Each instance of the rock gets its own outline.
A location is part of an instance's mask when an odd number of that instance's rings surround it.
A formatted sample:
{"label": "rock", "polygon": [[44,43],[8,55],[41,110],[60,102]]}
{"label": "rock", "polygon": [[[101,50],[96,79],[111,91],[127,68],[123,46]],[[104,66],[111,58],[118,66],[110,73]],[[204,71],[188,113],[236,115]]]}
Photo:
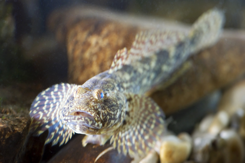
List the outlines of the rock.
{"label": "rock", "polygon": [[167,135],[161,146],[160,151],[160,157],[161,163],[181,163],[187,159],[191,151],[192,147],[191,137],[187,134],[186,133],[182,133],[177,137],[173,135],[167,137]]}
{"label": "rock", "polygon": [[30,119],[27,115],[29,114],[17,113],[14,111],[16,110],[11,107],[0,107],[0,162],[17,162],[23,153],[23,149],[22,148],[24,145],[26,136],[28,133],[28,131],[30,123]]}
{"label": "rock", "polygon": [[[78,135],[73,139],[51,159],[48,163],[73,162],[79,162],[94,163],[94,161],[99,154],[104,150],[110,147],[108,143],[104,146],[100,146],[89,144],[85,147],[82,146],[82,142],[81,141],[83,137],[83,135]],[[131,159],[127,157],[122,154],[118,154],[117,150],[113,150],[106,153],[99,158],[96,162],[97,163],[103,163],[108,162],[114,163],[112,162],[125,163],[130,163]]]}
{"label": "rock", "polygon": [[[112,25],[118,27],[125,32],[123,36],[128,36],[136,34],[139,30],[159,27],[163,27],[167,29],[178,30],[183,30],[183,32],[188,30],[188,27],[186,25],[176,22],[172,22],[154,17],[145,17],[135,16],[127,14],[124,14],[109,10],[91,6],[83,5],[78,5],[78,6],[67,8],[63,8],[59,10],[54,11],[50,16],[47,24],[50,31],[54,32],[58,41],[64,44],[69,44],[68,38],[74,38],[77,37],[73,35],[70,37],[70,32],[77,26],[79,26],[79,23],[84,23],[88,21],[87,27],[92,27],[90,22],[106,24],[106,22],[113,23]],[[118,39],[115,41],[122,41],[117,38],[122,38],[120,33],[117,33],[117,36],[114,37]],[[71,44],[72,49],[78,47]],[[95,28],[94,32],[100,32]],[[94,33],[88,33],[88,36],[92,35]],[[105,46],[104,48],[108,48],[109,51],[111,51],[110,48]],[[123,44],[121,48],[126,47]],[[128,44],[131,45],[130,41],[128,41]],[[132,29],[137,30],[133,32]],[[83,32],[86,34],[88,31]],[[126,37],[122,39],[127,39]],[[117,50],[113,53],[120,49],[116,49]]]}
{"label": "rock", "polygon": [[28,83],[24,84],[16,83],[11,83],[11,85],[6,85],[0,84],[0,162],[15,162],[24,163],[37,162],[41,160],[43,150],[44,142],[46,138],[44,133],[41,137],[28,137],[30,124],[29,109],[32,101],[38,92],[42,89],[40,85]]}
{"label": "rock", "polygon": [[242,140],[238,133],[232,129],[225,129],[221,131],[219,135],[213,135],[209,133],[199,133],[199,135],[195,135],[195,137],[193,137],[193,152],[190,160],[194,160],[195,162],[212,163],[218,163],[222,162],[227,163],[234,163],[232,162],[240,163],[244,162],[244,145]]}
{"label": "rock", "polygon": [[221,100],[218,108],[219,110],[227,112],[229,116],[231,116],[237,112],[237,110],[241,108],[245,109],[244,107],[245,105],[245,80],[242,80],[237,83],[236,83],[231,87],[227,90],[225,92]]}
{"label": "rock", "polygon": [[243,79],[241,80],[230,87],[225,91],[223,96],[218,107],[219,111],[223,111],[226,112],[229,117],[230,125],[233,129],[237,131],[244,141],[245,141],[245,80]]}
{"label": "rock", "polygon": [[[124,47],[130,48],[135,34],[141,30],[145,29],[158,27],[176,30],[180,30],[185,32],[189,29],[186,26],[157,19],[144,18],[140,17],[134,17],[127,15],[123,15],[109,11],[80,6],[69,9],[55,12],[50,16],[49,23],[50,30],[55,31],[58,40],[66,44],[68,53],[68,69],[69,82],[73,83],[82,84],[91,77],[99,73],[108,69],[116,52]],[[240,31],[225,31],[218,43],[213,46],[204,50],[195,55],[188,60],[191,64],[190,68],[177,80],[164,90],[158,90],[150,95],[163,109],[166,114],[169,114],[188,106],[207,94],[224,86],[233,81],[244,73],[245,57],[245,47],[243,46],[245,42],[245,33]]]}
{"label": "rock", "polygon": [[245,101],[244,96],[245,81],[243,79],[227,89],[224,93],[221,99],[219,104],[217,113],[214,115],[209,115],[205,117],[195,130],[192,137],[193,141],[193,151],[191,157],[191,159],[197,162],[214,162],[212,163],[221,162],[229,163],[238,162],[244,162],[244,124],[244,119],[245,115],[244,108]]}
{"label": "rock", "polygon": [[228,130],[223,130],[220,134],[220,138],[224,140],[225,144],[222,151],[223,151],[223,153],[224,163],[234,163],[232,162],[240,163],[244,162],[244,145],[242,140],[240,136],[233,130],[232,129],[230,130],[226,129]]}
{"label": "rock", "polygon": [[64,11],[58,12],[60,11],[55,12],[50,16],[49,25],[50,29],[55,32],[57,40],[66,44],[68,55],[68,74],[69,82],[82,84],[88,79],[101,72],[108,70],[117,51],[125,47],[130,48],[136,34],[141,29],[152,28],[159,25],[170,28],[173,25],[165,25],[165,22],[155,23],[152,20],[148,19],[151,23],[132,17],[127,17],[130,19],[125,19],[126,16],[119,14],[104,10],[84,7],[76,7],[69,10],[68,8],[64,15]]}

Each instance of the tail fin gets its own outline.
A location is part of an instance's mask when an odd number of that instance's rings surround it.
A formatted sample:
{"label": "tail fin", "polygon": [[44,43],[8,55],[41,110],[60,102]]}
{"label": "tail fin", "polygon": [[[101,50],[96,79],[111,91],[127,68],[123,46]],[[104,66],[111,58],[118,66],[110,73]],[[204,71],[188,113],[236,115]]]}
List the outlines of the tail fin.
{"label": "tail fin", "polygon": [[225,20],[223,11],[222,11],[218,9],[213,9],[204,13],[194,24],[191,31],[190,30],[189,36],[192,41],[196,46],[192,46],[194,47],[191,51],[191,52],[195,52],[201,49],[211,45],[215,43],[218,39]]}

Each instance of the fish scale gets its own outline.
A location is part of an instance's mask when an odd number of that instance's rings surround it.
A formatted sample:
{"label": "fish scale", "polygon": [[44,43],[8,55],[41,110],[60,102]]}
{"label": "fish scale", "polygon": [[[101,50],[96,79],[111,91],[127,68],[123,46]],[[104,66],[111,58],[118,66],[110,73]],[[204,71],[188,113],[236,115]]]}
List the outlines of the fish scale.
{"label": "fish scale", "polygon": [[115,56],[110,69],[91,78],[82,85],[68,84],[57,84],[45,90],[39,94],[31,105],[30,114],[32,121],[32,130],[36,130],[40,136],[45,130],[49,130],[49,134],[47,138],[46,143],[52,142],[53,145],[59,143],[60,146],[65,143],[71,138],[74,133],[85,134],[82,144],[93,143],[103,145],[109,139],[114,148],[126,155],[139,160],[143,159],[151,150],[155,150],[158,145],[168,133],[164,119],[164,114],[161,108],[152,100],[144,95],[147,91],[164,81],[167,81],[172,73],[186,61],[189,56],[203,48],[213,45],[217,40],[224,22],[224,17],[222,12],[216,8],[203,14],[195,23],[189,33],[185,33],[177,31],[168,31],[160,29],[156,29],[142,32],[137,35],[133,44],[129,51],[125,48],[118,51]]}

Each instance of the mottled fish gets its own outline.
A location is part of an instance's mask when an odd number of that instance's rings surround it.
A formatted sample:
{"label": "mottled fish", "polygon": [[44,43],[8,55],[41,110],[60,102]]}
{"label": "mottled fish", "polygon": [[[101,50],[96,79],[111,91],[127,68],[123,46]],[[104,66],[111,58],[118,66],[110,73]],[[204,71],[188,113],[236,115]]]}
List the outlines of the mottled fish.
{"label": "mottled fish", "polygon": [[125,48],[117,52],[110,69],[91,78],[82,85],[68,84],[57,84],[45,90],[38,95],[31,105],[30,114],[32,121],[32,125],[37,131],[38,135],[49,129],[49,133],[45,143],[52,142],[53,145],[58,143],[61,145],[65,143],[76,133],[88,135],[83,140],[83,144],[92,143],[103,145],[108,139],[119,152],[139,160],[143,158],[152,150],[160,151],[157,146],[163,139],[167,132],[163,111],[155,102],[144,94],[162,81],[166,81],[175,70],[183,64],[190,55],[206,47],[214,44],[217,40],[224,22],[224,17],[222,12],[217,9],[213,9],[205,13],[196,21],[188,34],[176,31],[156,30],[152,30],[139,33],[136,37],[130,50],[129,51]]}

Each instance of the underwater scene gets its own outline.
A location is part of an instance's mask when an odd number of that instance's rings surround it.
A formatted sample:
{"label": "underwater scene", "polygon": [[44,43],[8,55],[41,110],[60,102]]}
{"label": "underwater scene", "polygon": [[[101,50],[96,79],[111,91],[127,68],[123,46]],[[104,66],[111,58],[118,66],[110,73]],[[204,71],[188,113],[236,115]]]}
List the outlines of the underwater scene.
{"label": "underwater scene", "polygon": [[174,0],[170,1],[164,0],[69,0],[0,0],[0,163],[146,163],[243,163],[245,159],[245,2],[241,0]]}

